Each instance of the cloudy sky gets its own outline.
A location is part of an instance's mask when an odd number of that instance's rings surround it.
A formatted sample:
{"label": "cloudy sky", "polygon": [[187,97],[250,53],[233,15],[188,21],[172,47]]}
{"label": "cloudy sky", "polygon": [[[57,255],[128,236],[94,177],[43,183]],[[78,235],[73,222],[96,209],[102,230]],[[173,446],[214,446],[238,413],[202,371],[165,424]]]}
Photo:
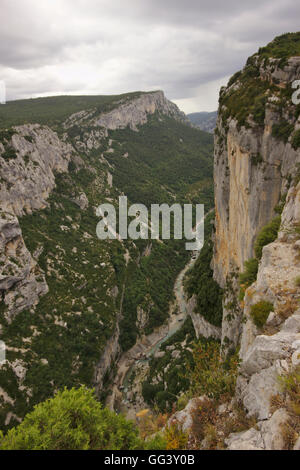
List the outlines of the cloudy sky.
{"label": "cloudy sky", "polygon": [[61,94],[117,94],[129,91],[163,89],[168,98],[174,101],[186,112],[213,110],[217,108],[218,91],[221,85],[226,84],[229,76],[242,67],[247,57],[276,36],[285,32],[300,30],[300,4],[299,0],[99,0],[0,0],[1,27],[0,32],[0,80],[6,81],[7,99],[14,99]]}

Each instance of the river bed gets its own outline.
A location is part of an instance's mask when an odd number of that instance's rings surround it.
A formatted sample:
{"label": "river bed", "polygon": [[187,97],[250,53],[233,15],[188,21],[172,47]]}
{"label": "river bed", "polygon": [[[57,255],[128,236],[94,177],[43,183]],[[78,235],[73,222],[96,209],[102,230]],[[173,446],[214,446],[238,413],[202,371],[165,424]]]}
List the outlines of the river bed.
{"label": "river bed", "polygon": [[138,408],[132,402],[129,396],[131,379],[132,375],[138,372],[141,379],[147,370],[149,361],[159,350],[162,344],[177,332],[183,324],[187,316],[187,300],[184,293],[183,284],[183,280],[186,273],[194,264],[200,252],[193,252],[191,258],[184,268],[177,277],[174,286],[174,292],[176,300],[175,307],[176,314],[171,312],[168,321],[163,325],[157,328],[152,334],[142,338],[128,351],[122,355],[118,363],[118,369],[115,378],[111,394],[107,400],[107,405],[116,411],[124,413],[129,418],[134,418]]}

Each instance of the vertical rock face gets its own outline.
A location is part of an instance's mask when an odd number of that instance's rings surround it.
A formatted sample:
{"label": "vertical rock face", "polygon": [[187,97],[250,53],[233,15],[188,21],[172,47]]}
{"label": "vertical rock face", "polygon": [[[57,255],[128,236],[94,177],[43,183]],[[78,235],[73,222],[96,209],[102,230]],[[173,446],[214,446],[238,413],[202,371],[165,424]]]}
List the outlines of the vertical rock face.
{"label": "vertical rock face", "polygon": [[[231,78],[227,87],[221,89],[219,113],[215,138],[215,164],[214,173],[215,183],[216,227],[213,266],[215,279],[225,289],[222,331],[223,346],[240,346],[241,368],[237,383],[236,399],[242,402],[249,415],[257,418],[258,422],[256,427],[242,433],[231,435],[227,442],[229,449],[281,449],[285,446],[281,426],[290,419],[285,409],[274,411],[271,406],[271,397],[282,393],[277,377],[292,372],[299,363],[300,345],[300,312],[299,308],[300,292],[300,259],[299,255],[300,197],[299,169],[300,159],[300,130],[299,107],[292,102],[292,82],[300,77],[300,57],[280,57],[279,53],[288,45],[284,42],[290,34],[276,39],[249,59],[244,69]],[[277,212],[281,212],[281,225],[276,239],[272,243],[264,244],[259,262],[256,281],[246,290],[243,302],[239,298],[239,275],[244,269],[244,262],[255,256],[254,246],[258,233],[274,216]],[[271,310],[261,324],[256,322],[253,308],[266,302]],[[300,35],[295,33],[292,40],[297,42],[300,53]]]}
{"label": "vertical rock face", "polygon": [[[215,135],[215,162],[214,166],[216,221],[215,246],[213,263],[214,277],[222,287],[226,287],[229,279],[243,270],[245,261],[253,257],[255,240],[260,229],[270,221],[275,214],[274,210],[280,199],[286,192],[300,160],[300,152],[293,144],[293,138],[300,126],[296,107],[292,102],[291,82],[297,78],[299,73],[299,57],[291,57],[283,68],[279,59],[266,59],[257,54],[249,59],[243,71],[229,81],[229,85],[221,90],[219,113]],[[235,317],[229,325],[224,314],[223,330],[230,341],[237,344],[240,313],[235,313]],[[252,99],[247,103],[248,89]],[[236,286],[232,293],[236,296]],[[227,292],[228,299],[231,292]]]}

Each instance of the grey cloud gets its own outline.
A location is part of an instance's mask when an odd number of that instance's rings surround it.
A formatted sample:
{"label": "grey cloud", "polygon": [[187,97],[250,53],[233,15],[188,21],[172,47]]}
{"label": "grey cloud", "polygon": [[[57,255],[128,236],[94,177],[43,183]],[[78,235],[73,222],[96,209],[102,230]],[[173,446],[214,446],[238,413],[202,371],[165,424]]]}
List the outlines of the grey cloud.
{"label": "grey cloud", "polygon": [[[52,0],[48,2],[37,0],[1,0],[0,61],[0,79],[6,79],[9,99],[57,93],[117,93],[135,90],[162,88],[170,99],[200,102],[199,91],[204,86],[216,87],[220,81],[242,67],[247,57],[275,36],[284,32],[297,30],[300,10],[300,3],[294,0],[256,0],[248,1],[226,0],[181,0]],[[216,107],[218,89],[212,95]]]}

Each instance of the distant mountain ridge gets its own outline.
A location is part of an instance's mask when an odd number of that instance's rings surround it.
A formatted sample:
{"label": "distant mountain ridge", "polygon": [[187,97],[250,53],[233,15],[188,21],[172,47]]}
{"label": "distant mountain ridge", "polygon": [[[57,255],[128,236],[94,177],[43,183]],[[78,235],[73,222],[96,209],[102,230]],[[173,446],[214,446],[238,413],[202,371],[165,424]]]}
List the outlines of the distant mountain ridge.
{"label": "distant mountain ridge", "polygon": [[187,114],[187,116],[193,125],[200,128],[202,130],[211,133],[213,133],[216,126],[217,115],[217,111],[212,111],[214,112],[198,112]]}

